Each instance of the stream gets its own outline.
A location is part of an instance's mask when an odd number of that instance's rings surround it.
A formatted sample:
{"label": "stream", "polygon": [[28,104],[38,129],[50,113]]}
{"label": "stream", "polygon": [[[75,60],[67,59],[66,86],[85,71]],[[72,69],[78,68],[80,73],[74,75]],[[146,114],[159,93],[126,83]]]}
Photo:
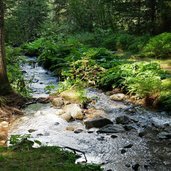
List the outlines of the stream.
{"label": "stream", "polygon": [[[82,121],[67,122],[60,118],[56,113],[60,110],[53,107],[50,103],[46,104],[37,103],[27,106],[24,110],[25,115],[19,118],[12,124],[8,136],[18,134],[31,134],[31,140],[39,140],[44,145],[52,146],[69,147],[85,152],[88,163],[94,163],[101,164],[105,171],[147,171],[171,171],[171,116],[164,112],[156,112],[148,110],[142,107],[125,102],[112,101],[106,94],[96,89],[88,88],[86,91],[88,97],[92,98],[96,97],[96,103],[90,105],[97,109],[104,110],[107,114],[109,119],[115,123],[116,118],[124,115],[130,118],[131,122],[124,125],[125,131],[118,133],[99,133],[97,128],[86,129]],[[44,88],[50,84],[56,86],[57,84],[57,78],[55,77],[49,72],[37,65],[36,58],[27,58],[27,62],[22,67],[27,80],[33,79],[29,85],[32,90],[32,96],[36,98],[43,97],[48,97],[48,93]],[[69,127],[74,127],[83,131],[79,133],[65,129]],[[84,162],[85,160],[84,155],[76,161],[79,162]]]}

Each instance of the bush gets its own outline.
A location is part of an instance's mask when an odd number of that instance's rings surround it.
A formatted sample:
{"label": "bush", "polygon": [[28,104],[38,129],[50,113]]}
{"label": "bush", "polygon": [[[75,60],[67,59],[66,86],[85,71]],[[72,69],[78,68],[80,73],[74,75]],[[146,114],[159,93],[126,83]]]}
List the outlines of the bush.
{"label": "bush", "polygon": [[149,36],[135,36],[130,34],[124,33],[119,33],[115,34],[113,33],[104,38],[103,42],[101,46],[113,51],[130,51],[134,53],[137,52],[141,51],[149,39]]}
{"label": "bush", "polygon": [[23,53],[27,56],[36,56],[40,55],[41,51],[42,48],[45,40],[44,38],[40,38],[32,42],[28,43],[25,44],[20,47],[23,49]]}
{"label": "bush", "polygon": [[167,79],[162,80],[162,90],[160,94],[159,101],[158,99],[159,103],[158,101],[159,104],[159,107],[166,110],[171,111],[171,78],[167,78]]}
{"label": "bush", "polygon": [[144,48],[143,52],[145,53],[144,55],[146,56],[158,58],[167,58],[171,57],[171,33],[163,33],[161,34],[156,36],[150,39],[149,41]]}
{"label": "bush", "polygon": [[26,84],[25,83],[22,71],[20,67],[23,61],[23,59],[20,55],[21,49],[19,48],[13,48],[9,46],[7,47],[6,48],[6,53],[8,76],[10,83],[12,87],[15,90],[21,94],[25,96],[29,96],[29,90]]}
{"label": "bush", "polygon": [[159,65],[155,63],[141,62],[133,62],[135,63],[125,64],[118,64],[118,66],[116,66],[108,70],[103,76],[99,85],[100,86],[106,89],[108,89],[114,87],[119,87],[132,94],[136,94],[139,97],[145,97],[153,93],[158,92],[160,91],[161,87],[161,77],[164,73],[165,72],[161,70]]}
{"label": "bush", "polygon": [[64,70],[62,74],[65,77],[70,78],[68,79],[72,80],[78,84],[77,82],[82,82],[83,87],[84,86],[88,86],[93,85],[93,86],[97,85],[99,80],[100,80],[101,75],[104,71],[104,69],[102,67],[98,66],[94,60],[90,59],[82,58],[81,60],[77,60],[77,61],[72,63],[69,70]]}

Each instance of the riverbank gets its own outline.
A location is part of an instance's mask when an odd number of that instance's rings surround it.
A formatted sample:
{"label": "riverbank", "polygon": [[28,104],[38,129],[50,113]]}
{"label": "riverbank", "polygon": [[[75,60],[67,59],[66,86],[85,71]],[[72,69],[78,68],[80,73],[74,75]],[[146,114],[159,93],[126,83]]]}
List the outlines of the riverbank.
{"label": "riverbank", "polygon": [[8,148],[0,148],[0,160],[1,170],[16,171],[22,170],[23,171],[35,170],[48,171],[46,170],[54,171],[58,170],[59,171],[99,171],[101,170],[99,166],[93,165],[74,164],[77,157],[77,156],[73,154],[75,153],[67,152],[57,147],[48,147],[32,148],[33,142],[26,140],[28,141],[22,142],[22,143],[7,149]]}
{"label": "riverbank", "polygon": [[5,96],[1,96],[0,99],[1,103],[0,104],[0,146],[5,146],[7,141],[8,135],[8,131],[11,123],[18,117],[23,115],[23,111],[22,113],[21,108],[27,101],[27,99],[18,94],[14,93],[12,93],[10,94]]}

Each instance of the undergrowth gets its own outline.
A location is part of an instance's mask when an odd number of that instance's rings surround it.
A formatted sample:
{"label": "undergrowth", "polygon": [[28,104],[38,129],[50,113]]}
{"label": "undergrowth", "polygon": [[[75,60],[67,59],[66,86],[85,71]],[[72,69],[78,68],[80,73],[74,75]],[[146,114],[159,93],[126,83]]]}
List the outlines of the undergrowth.
{"label": "undergrowth", "polygon": [[157,94],[157,99],[163,108],[168,109],[170,101],[170,93],[162,91],[163,89],[163,80],[168,78],[168,73],[161,69],[159,64],[152,62],[144,62],[146,61],[137,62],[136,57],[147,57],[164,58],[169,57],[171,53],[170,49],[170,37],[171,33],[164,33],[151,38],[149,35],[143,36],[137,36],[124,33],[117,33],[117,34],[107,31],[99,30],[93,33],[79,33],[72,35],[53,35],[47,36],[39,39],[34,42],[26,44],[23,49],[25,53],[34,52],[39,52],[38,58],[39,64],[53,72],[61,78],[61,81],[64,81],[63,85],[71,86],[76,85],[83,86],[81,87],[94,86],[103,89],[107,91],[113,88],[119,87],[126,93],[135,95],[139,98],[145,98],[154,94]]}

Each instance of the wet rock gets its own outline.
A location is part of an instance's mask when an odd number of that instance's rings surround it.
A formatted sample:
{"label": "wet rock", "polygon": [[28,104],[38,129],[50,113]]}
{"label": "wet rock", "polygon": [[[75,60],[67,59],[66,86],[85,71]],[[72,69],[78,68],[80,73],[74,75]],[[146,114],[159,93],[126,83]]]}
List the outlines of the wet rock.
{"label": "wet rock", "polygon": [[102,128],[101,128],[96,132],[101,133],[121,133],[125,131],[125,129],[120,125],[115,125],[109,124],[111,125],[107,125]]}
{"label": "wet rock", "polygon": [[146,131],[142,131],[138,133],[139,137],[141,137],[141,138],[145,136],[147,133]]}
{"label": "wet rock", "polygon": [[118,137],[119,136],[113,135],[111,135],[111,138],[114,139]]}
{"label": "wet rock", "polygon": [[130,168],[132,166],[129,164],[125,164],[126,167]]}
{"label": "wet rock", "polygon": [[60,116],[60,117],[68,122],[72,119],[70,118],[72,118],[70,113],[65,113]]}
{"label": "wet rock", "polygon": [[124,148],[132,148],[133,144],[129,144],[129,145],[124,146]]}
{"label": "wet rock", "polygon": [[40,82],[39,81],[38,79],[35,79],[31,82],[36,83]]}
{"label": "wet rock", "polygon": [[170,133],[168,132],[161,132],[156,136],[160,139],[171,139],[171,131]]}
{"label": "wet rock", "polygon": [[89,134],[91,134],[95,131],[88,131]]}
{"label": "wet rock", "polygon": [[70,115],[73,119],[77,119],[82,120],[84,116],[82,110],[78,104],[70,104],[66,106],[65,105],[64,109],[63,109],[66,114]]}
{"label": "wet rock", "polygon": [[57,115],[61,115],[64,114],[64,110],[60,109],[56,112]]}
{"label": "wet rock", "polygon": [[0,127],[7,128],[8,128],[9,124],[7,121],[4,121],[0,123]]}
{"label": "wet rock", "polygon": [[132,121],[130,118],[124,115],[125,116],[120,116],[115,119],[117,125],[118,124],[123,124],[123,125],[131,123]]}
{"label": "wet rock", "polygon": [[75,129],[75,127],[71,126],[66,127],[66,130],[69,131],[74,131]]}
{"label": "wet rock", "polygon": [[125,99],[125,95],[122,93],[119,93],[115,94],[111,96],[110,97],[111,100],[120,101],[124,100]]}
{"label": "wet rock", "polygon": [[54,122],[56,123],[53,125],[57,126],[61,123],[57,122]]}
{"label": "wet rock", "polygon": [[149,165],[145,164],[144,167],[146,170],[149,168]]}
{"label": "wet rock", "polygon": [[104,138],[106,137],[101,136],[103,137],[98,137],[97,140],[100,141],[104,141]]}
{"label": "wet rock", "polygon": [[59,98],[54,98],[52,101],[53,106],[57,107],[58,108],[62,108],[64,104],[64,100],[62,98],[58,97]]}
{"label": "wet rock", "polygon": [[60,96],[66,101],[68,101],[72,103],[80,103],[80,96],[78,92],[76,90],[72,89],[71,90],[67,90],[61,93]]}
{"label": "wet rock", "polygon": [[22,73],[25,74],[28,72],[24,70],[23,69]]}
{"label": "wet rock", "polygon": [[99,117],[91,119],[89,119],[84,121],[84,123],[87,129],[94,128],[92,127],[97,128],[101,128],[109,124],[112,124],[113,122],[107,118]]}
{"label": "wet rock", "polygon": [[125,154],[127,151],[124,149],[122,149],[121,152],[121,154]]}
{"label": "wet rock", "polygon": [[106,117],[107,114],[106,114],[104,110],[99,110],[92,108],[89,109],[84,111],[85,115],[87,119],[92,119],[98,117]]}
{"label": "wet rock", "polygon": [[83,129],[78,129],[74,130],[75,135],[76,134],[80,134],[79,133],[83,132]]}
{"label": "wet rock", "polygon": [[138,163],[134,165],[133,164],[132,168],[134,171],[138,171],[140,166]]}
{"label": "wet rock", "polygon": [[[37,103],[39,103],[46,104],[50,102],[50,98],[43,98],[41,97],[35,100],[37,101],[34,102],[33,100],[33,103],[30,104],[34,104],[36,102]],[[28,103],[27,105],[29,105]]]}
{"label": "wet rock", "polygon": [[131,115],[136,113],[136,109],[134,107],[130,107],[126,109],[125,108],[125,112],[128,114],[132,114]]}
{"label": "wet rock", "polygon": [[125,125],[124,127],[126,131],[129,131],[135,129],[135,127],[131,125]]}
{"label": "wet rock", "polygon": [[35,132],[37,130],[33,129],[29,129],[28,132],[31,133]]}

